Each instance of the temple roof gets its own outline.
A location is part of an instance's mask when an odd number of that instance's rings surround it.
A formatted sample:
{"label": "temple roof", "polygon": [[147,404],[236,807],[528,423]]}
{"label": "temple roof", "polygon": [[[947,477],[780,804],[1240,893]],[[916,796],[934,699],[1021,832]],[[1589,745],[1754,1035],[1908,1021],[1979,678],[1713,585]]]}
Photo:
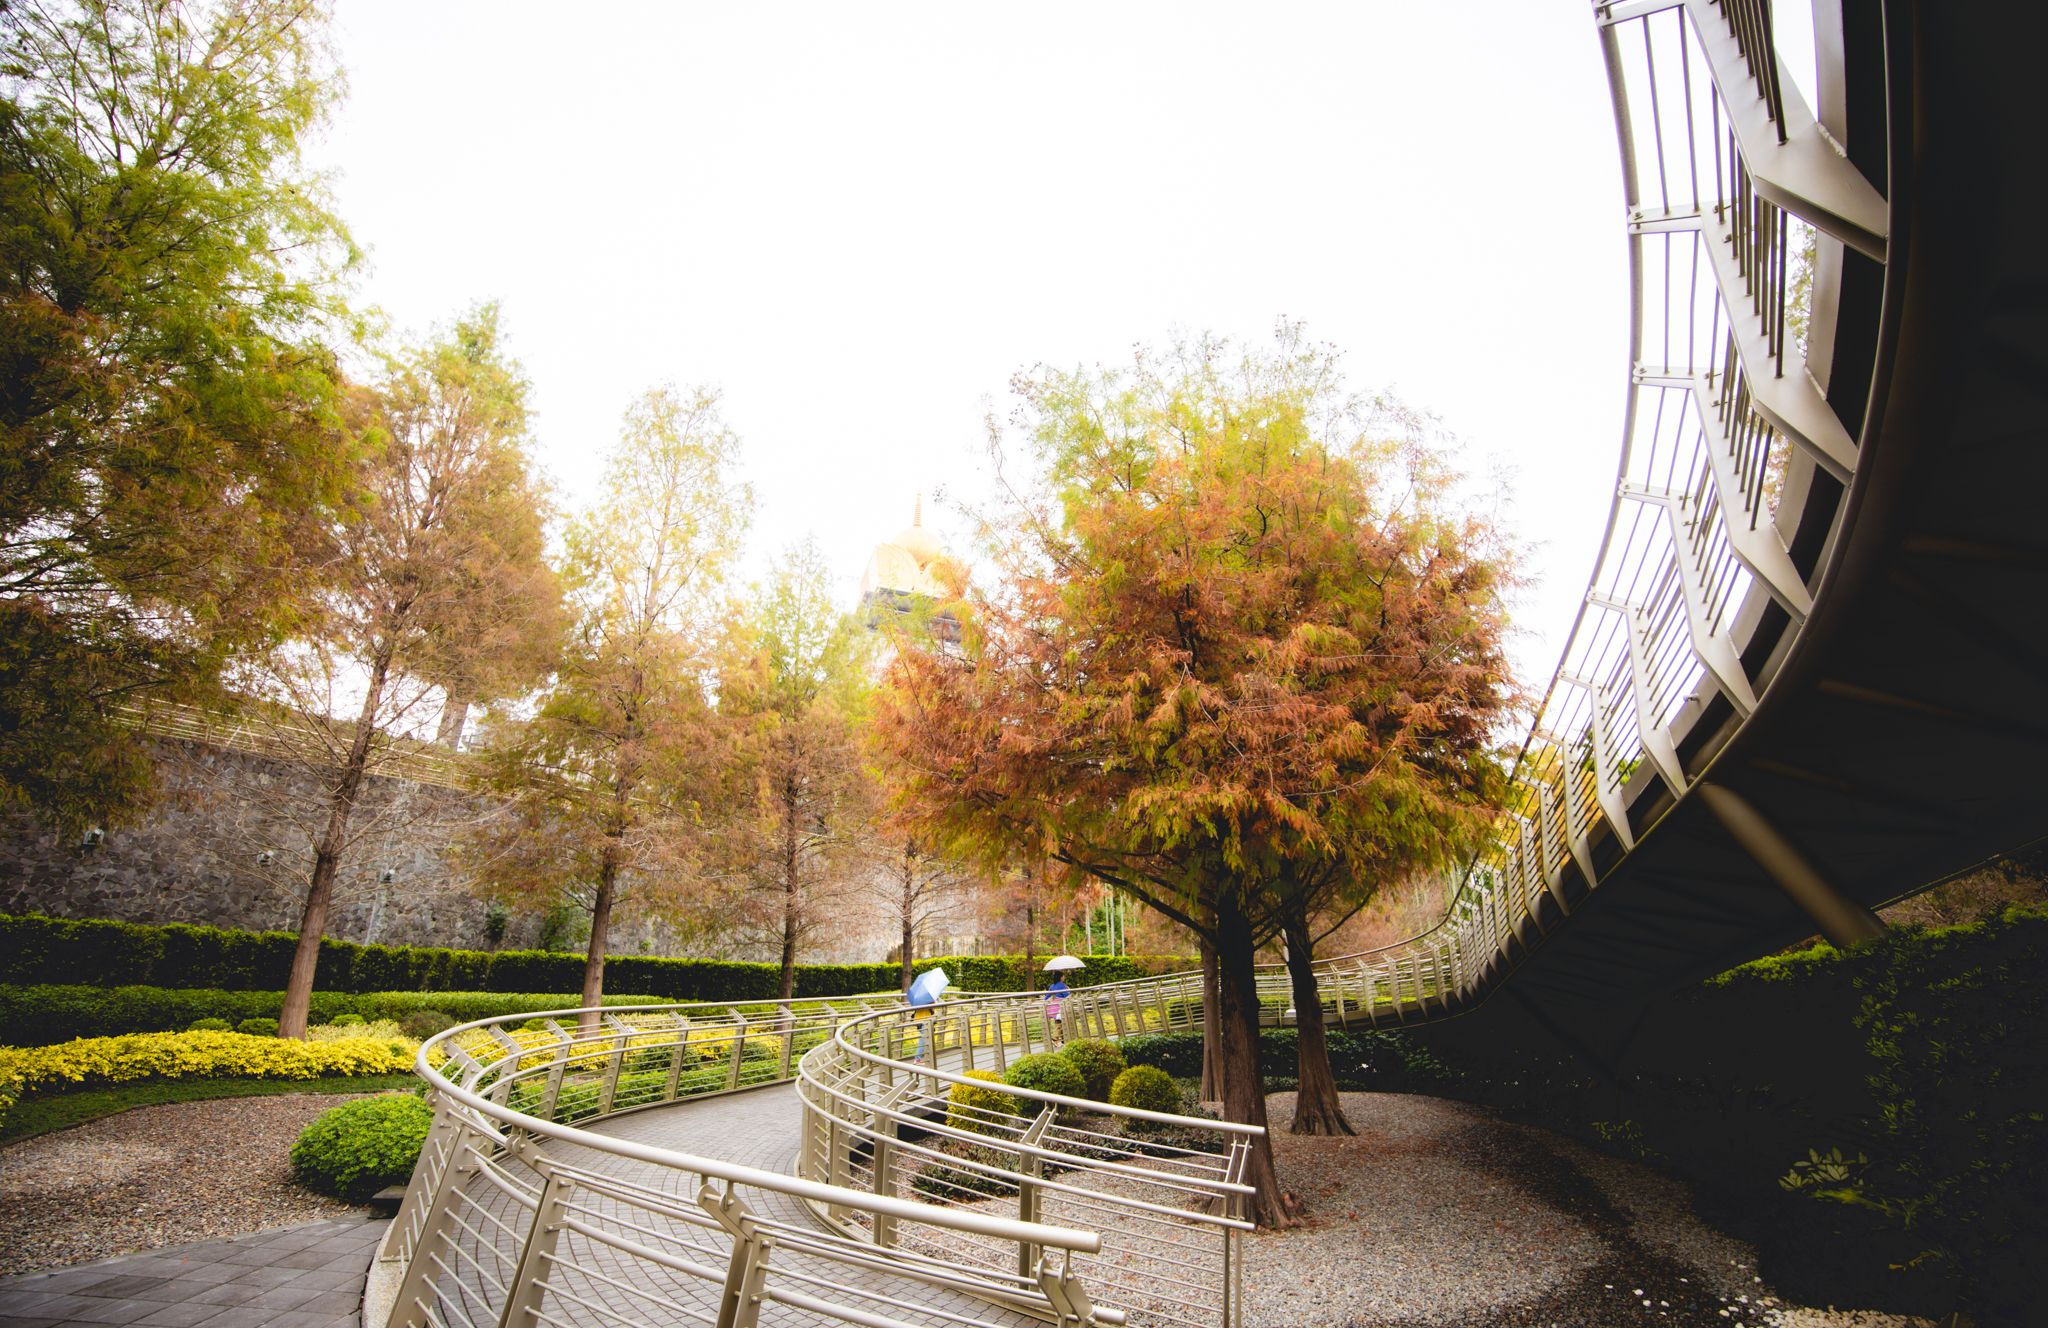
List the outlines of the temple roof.
{"label": "temple roof", "polygon": [[940,542],[921,523],[921,494],[915,503],[912,524],[876,547],[861,580],[863,599],[881,590],[944,599],[951,592],[936,575],[936,564],[946,557]]}

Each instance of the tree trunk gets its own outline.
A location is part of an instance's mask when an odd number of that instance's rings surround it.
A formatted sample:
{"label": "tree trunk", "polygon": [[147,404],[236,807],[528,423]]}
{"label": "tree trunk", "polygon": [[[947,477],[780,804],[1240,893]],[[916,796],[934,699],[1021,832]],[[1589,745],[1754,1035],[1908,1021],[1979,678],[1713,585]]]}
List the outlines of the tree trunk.
{"label": "tree trunk", "polygon": [[329,817],[315,847],[315,859],[279,1018],[278,1037],[303,1039],[306,1033],[313,987],[339,862],[347,844],[347,829],[365,772],[382,693],[389,676],[390,652],[384,649],[373,660],[368,687],[349,750],[329,799]]}
{"label": "tree trunk", "polygon": [[604,972],[608,946],[609,925],[622,856],[623,825],[610,830],[600,859],[597,891],[592,906],[592,921],[583,982],[581,1007],[588,1012],[579,1017],[579,1028],[594,1031],[600,1024],[600,1015],[596,1012],[602,1004]]}
{"label": "tree trunk", "polygon": [[1304,909],[1288,907],[1282,917],[1295,1015],[1298,1055],[1298,1091],[1291,1132],[1300,1135],[1351,1135],[1356,1133],[1343,1114],[1329,1058],[1325,1020],[1313,967],[1313,940]]}
{"label": "tree trunk", "polygon": [[783,818],[784,838],[782,855],[783,885],[784,893],[778,995],[783,1000],[793,999],[794,973],[797,949],[799,914],[799,799],[795,777],[785,777],[783,789]]}
{"label": "tree trunk", "polygon": [[1206,1103],[1219,1102],[1222,1097],[1220,1056],[1221,1031],[1219,981],[1216,950],[1205,936],[1199,939],[1201,961],[1202,989],[1203,1047],[1200,1100]]}
{"label": "tree trunk", "polygon": [[913,957],[915,910],[913,844],[907,841],[904,853],[903,870],[901,958],[900,988],[907,994],[914,978]]}
{"label": "tree trunk", "polygon": [[453,749],[459,748],[460,739],[465,729],[470,703],[468,690],[450,684],[439,719],[435,740],[437,744]]}
{"label": "tree trunk", "polygon": [[[1266,1128],[1267,1117],[1259,1055],[1259,1005],[1256,986],[1254,946],[1249,922],[1233,899],[1226,899],[1217,909],[1217,933],[1214,939],[1218,964],[1220,1077],[1225,1119]],[[1261,1227],[1297,1226],[1302,1209],[1299,1199],[1281,1189],[1268,1137],[1262,1134],[1253,1140],[1242,1181],[1256,1190],[1248,1202],[1248,1216]]]}
{"label": "tree trunk", "polygon": [[1036,876],[1028,863],[1024,869],[1026,896],[1027,929],[1025,943],[1024,991],[1034,991],[1037,971],[1035,960],[1035,950],[1037,915]]}

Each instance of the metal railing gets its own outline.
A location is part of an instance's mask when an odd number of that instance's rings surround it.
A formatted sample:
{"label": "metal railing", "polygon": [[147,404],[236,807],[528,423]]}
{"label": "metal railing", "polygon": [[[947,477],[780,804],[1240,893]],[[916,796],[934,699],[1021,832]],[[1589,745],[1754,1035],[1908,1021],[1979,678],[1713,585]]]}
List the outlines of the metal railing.
{"label": "metal railing", "polygon": [[[852,1020],[803,1061],[798,1091],[805,1107],[798,1173],[811,1179],[877,1194],[915,1194],[946,1205],[1014,1215],[1019,1221],[1058,1221],[1101,1233],[1103,1250],[1074,1256],[1071,1267],[1093,1295],[1142,1323],[1201,1325],[1239,1323],[1240,1236],[1253,1228],[1243,1211],[1252,1189],[1241,1180],[1256,1127],[1121,1107],[977,1081],[974,1071],[1001,1073],[1016,1060],[1086,1031],[1069,1010],[1058,1029],[1047,1024],[1043,995],[1011,993],[957,998],[922,1016],[902,1008]],[[969,1234],[926,1227],[914,1235],[858,1209],[818,1205],[819,1216],[857,1238],[1006,1275],[1029,1266],[1035,1254]],[[1200,1027],[1200,1004],[1187,1005],[1176,982],[1119,983],[1109,1035]]]}
{"label": "metal railing", "polygon": [[[709,1006],[636,1006],[509,1016],[462,1025],[423,1043],[416,1066],[428,1083],[434,1122],[382,1255],[400,1274],[388,1325],[607,1325],[702,1322],[729,1328],[798,1315],[857,1325],[1234,1324],[1244,1145],[1254,1129],[1004,1089],[1030,1119],[1002,1109],[957,1115],[945,1099],[978,1057],[1024,1055],[1049,1037],[1034,997],[992,997],[948,1004],[937,1021],[916,1022],[890,998]],[[803,1121],[795,1176],[583,1129],[634,1111],[791,1081],[801,1069]]]}

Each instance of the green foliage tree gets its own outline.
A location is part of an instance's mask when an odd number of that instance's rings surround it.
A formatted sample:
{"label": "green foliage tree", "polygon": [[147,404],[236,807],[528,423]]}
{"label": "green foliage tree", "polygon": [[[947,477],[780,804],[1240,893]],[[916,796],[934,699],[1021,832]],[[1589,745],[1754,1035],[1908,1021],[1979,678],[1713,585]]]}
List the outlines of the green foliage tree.
{"label": "green foliage tree", "polygon": [[346,329],[339,282],[356,255],[298,152],[343,86],[324,47],[328,8],[318,0],[15,0],[0,11],[0,586],[0,801],[26,805],[59,826],[136,815],[152,791],[151,766],[120,721],[124,705],[150,698],[211,700],[223,661],[239,648],[272,640],[290,625],[302,563],[288,554],[304,531],[321,527],[344,497],[354,443],[338,417],[332,340]]}
{"label": "green foliage tree", "polygon": [[276,748],[321,771],[327,794],[313,829],[313,862],[279,1028],[281,1036],[302,1037],[320,945],[363,784],[407,732],[420,727],[439,678],[459,674],[496,693],[528,687],[552,661],[560,616],[560,589],[544,558],[543,493],[529,469],[525,382],[502,348],[496,308],[486,305],[457,322],[443,339],[395,359],[381,390],[355,394],[373,447],[355,474],[355,498],[321,541],[322,582],[298,636],[241,669],[243,690],[275,703],[251,707],[254,720],[268,725]]}
{"label": "green foliage tree", "polygon": [[[1028,846],[1153,908],[1196,934],[1217,959],[1221,1097],[1231,1120],[1264,1125],[1254,957],[1298,900],[1317,906],[1468,850],[1486,824],[1503,776],[1487,735],[1513,697],[1501,643],[1509,559],[1486,519],[1449,513],[1450,479],[1423,440],[1385,436],[1386,410],[1345,390],[1334,354],[1284,324],[1274,351],[1258,354],[1206,339],[1139,355],[1128,371],[1040,371],[1018,378],[1019,421],[1037,456],[1040,482],[987,527],[989,553],[1002,575],[968,604],[960,654],[906,650],[895,661],[877,727],[912,776],[911,799],[929,828],[978,842],[992,859]],[[1291,1212],[1262,1139],[1247,1167],[1260,1223],[1287,1223]]]}
{"label": "green foliage tree", "polygon": [[516,814],[483,845],[497,892],[535,902],[571,901],[591,915],[582,994],[586,1007],[601,1000],[613,909],[629,884],[643,885],[654,899],[695,879],[692,857],[700,850],[702,799],[724,760],[710,697],[723,586],[751,513],[751,492],[733,478],[741,443],[720,417],[716,393],[659,388],[644,395],[626,412],[619,443],[608,460],[603,497],[568,529],[565,573],[574,622],[552,678],[529,721],[508,731],[492,752],[501,785],[514,799]]}
{"label": "green foliage tree", "polygon": [[869,707],[873,635],[834,604],[829,569],[814,544],[807,542],[787,552],[736,625],[719,684],[719,712],[730,736],[718,828],[719,856],[744,887],[754,922],[779,952],[781,997],[793,996],[795,967],[804,942],[827,920],[834,898],[868,847],[879,799],[878,787],[862,759],[861,737]]}

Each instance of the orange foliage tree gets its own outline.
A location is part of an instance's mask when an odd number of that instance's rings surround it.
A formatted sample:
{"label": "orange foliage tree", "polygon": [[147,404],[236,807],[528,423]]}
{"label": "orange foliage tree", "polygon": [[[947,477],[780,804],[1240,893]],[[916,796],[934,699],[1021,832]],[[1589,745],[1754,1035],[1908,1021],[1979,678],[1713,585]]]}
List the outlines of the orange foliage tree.
{"label": "orange foliage tree", "polygon": [[[1033,484],[1007,484],[1000,515],[983,519],[983,537],[999,575],[961,604],[962,651],[905,650],[894,662],[877,713],[878,734],[903,767],[907,804],[925,828],[980,847],[992,859],[1035,852],[1112,886],[1193,931],[1215,958],[1220,1090],[1230,1120],[1265,1125],[1254,956],[1299,910],[1325,911],[1400,875],[1463,855],[1487,823],[1504,774],[1489,734],[1515,698],[1502,648],[1512,558],[1486,517],[1450,515],[1450,480],[1410,415],[1345,390],[1334,353],[1284,323],[1271,351],[1205,339],[1138,353],[1130,369],[1022,374],[1016,418],[1038,466]],[[1298,1204],[1282,1191],[1263,1137],[1247,1171],[1261,1224],[1290,1224]]]}

